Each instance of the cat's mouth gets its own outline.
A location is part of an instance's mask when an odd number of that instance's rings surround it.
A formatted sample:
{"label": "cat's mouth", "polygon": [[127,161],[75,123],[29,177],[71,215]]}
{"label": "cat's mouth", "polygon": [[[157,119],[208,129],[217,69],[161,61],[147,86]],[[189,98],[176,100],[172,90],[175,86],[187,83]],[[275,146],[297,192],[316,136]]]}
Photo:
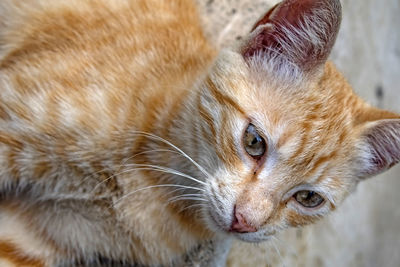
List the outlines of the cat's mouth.
{"label": "cat's mouth", "polygon": [[246,219],[238,213],[236,209],[236,205],[232,205],[231,203],[223,203],[217,196],[213,196],[210,201],[210,205],[207,209],[207,216],[209,219],[210,225],[213,230],[217,232],[229,235],[233,235],[241,239],[240,236],[251,234],[257,234],[258,230],[257,228],[247,223]]}
{"label": "cat's mouth", "polygon": [[208,214],[210,219],[211,217],[212,224],[218,228],[218,230],[221,230],[226,233],[230,233],[230,228],[226,223],[225,224],[221,218],[220,220],[220,216],[219,216],[213,212],[212,211],[211,209],[208,209]]}
{"label": "cat's mouth", "polygon": [[230,236],[233,236],[238,239],[242,241],[255,243],[269,240],[275,233],[275,231],[267,231],[264,229],[257,229],[250,226],[249,228],[240,221],[240,218],[235,218],[235,206],[231,215],[227,216],[219,215],[217,211],[211,207],[207,211],[209,217],[214,231]]}

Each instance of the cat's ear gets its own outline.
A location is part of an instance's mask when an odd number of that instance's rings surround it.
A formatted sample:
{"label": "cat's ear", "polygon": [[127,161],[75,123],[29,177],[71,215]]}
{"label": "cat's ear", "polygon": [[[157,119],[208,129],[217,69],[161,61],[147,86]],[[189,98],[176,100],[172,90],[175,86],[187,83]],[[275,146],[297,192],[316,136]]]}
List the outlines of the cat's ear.
{"label": "cat's ear", "polygon": [[256,23],[250,35],[244,44],[241,49],[241,53],[246,60],[250,60],[256,56],[261,56],[266,60],[281,59],[280,64],[293,64],[302,70],[306,72],[312,71],[325,62],[328,57],[336,39],[341,20],[341,6],[339,0],[285,0],[271,9],[263,18]]}
{"label": "cat's ear", "polygon": [[374,176],[390,168],[400,162],[400,118],[398,115],[397,118],[389,119],[384,119],[366,123],[363,127],[357,147],[356,174],[359,178],[366,178]]}

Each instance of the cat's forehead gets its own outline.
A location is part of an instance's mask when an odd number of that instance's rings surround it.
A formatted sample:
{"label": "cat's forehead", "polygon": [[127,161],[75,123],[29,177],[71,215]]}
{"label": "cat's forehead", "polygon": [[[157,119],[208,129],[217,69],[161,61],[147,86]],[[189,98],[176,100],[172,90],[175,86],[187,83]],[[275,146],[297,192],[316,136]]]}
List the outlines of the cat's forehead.
{"label": "cat's forehead", "polygon": [[225,52],[221,58],[216,64],[216,74],[211,77],[218,86],[218,88],[235,100],[241,108],[245,111],[247,116],[255,119],[266,126],[280,129],[285,128],[294,128],[300,126],[304,127],[304,121],[322,121],[326,124],[335,123],[333,124],[348,123],[346,120],[351,118],[352,107],[345,104],[347,98],[352,98],[354,95],[351,88],[330,62],[322,69],[317,78],[316,76],[309,77],[297,72],[297,79],[289,78],[286,81],[284,76],[269,73],[268,66],[262,66],[257,69],[245,62],[239,53]]}

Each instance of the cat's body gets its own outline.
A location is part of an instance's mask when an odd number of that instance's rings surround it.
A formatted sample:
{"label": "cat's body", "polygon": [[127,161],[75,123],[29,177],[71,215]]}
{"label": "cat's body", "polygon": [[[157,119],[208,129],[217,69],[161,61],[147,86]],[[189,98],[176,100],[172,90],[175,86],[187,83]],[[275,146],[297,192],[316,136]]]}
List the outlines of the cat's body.
{"label": "cat's body", "polygon": [[[361,178],[373,175],[399,162],[399,115],[371,108],[356,96],[336,68],[325,61],[333,44],[340,19],[340,8],[335,1],[306,1],[298,6],[298,10],[317,10],[326,5],[327,21],[319,20],[320,36],[311,25],[305,36],[297,35],[287,47],[282,47],[282,58],[263,48],[278,40],[268,38],[268,18],[287,12],[290,23],[299,16],[278,8],[261,20],[260,25],[237,51],[216,51],[203,35],[194,6],[189,0],[99,1],[5,0],[0,5],[0,262],[42,266],[88,264],[99,259],[134,264],[157,265],[181,264],[200,245],[215,239],[225,244],[231,235],[247,241],[262,241],[282,228],[310,223],[337,206]],[[262,155],[250,158],[243,147],[242,136],[250,122],[266,141]],[[311,189],[325,197],[318,209],[304,210],[292,200],[297,191]],[[221,259],[203,259],[208,264],[221,265],[226,251],[217,245]],[[305,39],[322,37],[311,48]],[[301,54],[294,44],[307,52]],[[286,1],[292,6],[297,1]]]}
{"label": "cat's body", "polygon": [[[14,17],[17,11],[34,8],[39,12],[28,19],[31,23],[14,32],[17,36],[2,32],[5,38],[12,38],[17,47],[1,51],[4,56],[1,65],[1,132],[2,148],[1,161],[2,171],[1,188],[13,191],[18,187],[25,191],[7,201],[2,201],[1,218],[14,225],[12,216],[4,215],[10,207],[23,225],[28,222],[27,236],[39,232],[41,245],[25,242],[40,250],[51,242],[49,250],[55,250],[66,255],[66,259],[112,254],[113,258],[146,263],[168,262],[198,244],[199,239],[207,238],[205,227],[198,227],[183,213],[175,214],[179,207],[164,204],[172,195],[167,195],[171,188],[156,188],[139,192],[129,197],[129,203],[119,202],[125,211],[113,212],[113,201],[136,189],[158,184],[161,179],[148,177],[148,172],[131,172],[132,166],[120,166],[135,160],[132,155],[151,149],[144,144],[143,137],[134,131],[150,132],[171,140],[169,131],[183,100],[201,77],[205,75],[215,56],[215,51],[209,46],[196,22],[194,8],[189,1],[131,1],[124,4],[116,0],[114,4],[107,0],[94,3],[78,1],[64,5],[54,1],[35,1],[10,14],[10,27],[22,22],[20,17]],[[123,220],[119,223],[117,219],[125,216],[124,212],[135,214],[135,221]],[[156,153],[142,154],[138,163],[155,164],[154,162],[140,162]],[[135,180],[116,181],[116,176],[132,176]],[[13,232],[6,230],[11,235],[1,237],[14,243]],[[24,185],[30,184],[33,177],[36,184],[26,190]],[[184,64],[190,66],[184,73],[181,68]],[[152,16],[157,9],[162,16]],[[70,206],[76,211],[72,215],[69,210]],[[182,36],[182,31],[192,38]],[[16,247],[21,251],[19,241]],[[159,162],[162,167],[168,164]]]}

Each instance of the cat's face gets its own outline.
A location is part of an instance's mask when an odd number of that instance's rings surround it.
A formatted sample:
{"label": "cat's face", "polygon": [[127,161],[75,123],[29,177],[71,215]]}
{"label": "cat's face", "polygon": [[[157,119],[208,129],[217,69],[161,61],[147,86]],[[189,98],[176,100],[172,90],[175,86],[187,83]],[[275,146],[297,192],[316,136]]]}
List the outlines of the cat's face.
{"label": "cat's face", "polygon": [[352,158],[356,140],[355,136],[357,131],[353,131],[353,109],[345,107],[343,101],[355,97],[344,80],[337,80],[339,75],[332,64],[327,65],[324,77],[315,82],[295,85],[291,89],[268,82],[247,82],[256,80],[238,53],[225,56],[231,60],[220,64],[235,66],[245,66],[240,72],[227,70],[217,71],[210,82],[214,84],[221,96],[214,96],[224,105],[214,103],[213,116],[219,116],[221,123],[215,125],[217,152],[219,160],[212,179],[208,181],[208,199],[211,204],[207,211],[211,224],[224,231],[233,233],[243,240],[252,241],[261,241],[282,228],[310,223],[335,208],[353,187],[356,181],[352,172]]}
{"label": "cat's face", "polygon": [[[203,118],[214,118],[206,127],[216,156],[210,164],[211,177],[207,180],[206,198],[210,204],[202,210],[210,227],[218,232],[230,233],[243,240],[254,242],[265,240],[283,228],[309,224],[336,208],[362,178],[374,175],[390,167],[400,160],[400,122],[397,115],[371,108],[357,97],[333,64],[325,62],[335,39],[340,18],[340,7],[336,1],[321,1],[317,4],[306,2],[296,8],[305,10],[296,15],[317,14],[321,6],[330,12],[331,16],[325,24],[333,26],[323,30],[332,36],[319,41],[325,46],[315,48],[308,38],[300,39],[289,45],[297,45],[320,50],[308,52],[308,61],[303,58],[288,58],[298,54],[293,47],[287,54],[281,43],[274,44],[273,49],[279,49],[283,56],[264,51],[273,40],[275,32],[264,34],[263,30],[272,31],[277,28],[269,25],[262,29],[258,28],[239,52],[222,52],[206,84],[201,101]],[[275,8],[275,18],[291,12],[284,10],[288,5],[302,1],[285,1],[283,7]],[[273,21],[269,12],[263,20]],[[268,39],[260,43],[260,34]],[[390,144],[382,148],[381,143]],[[260,48],[253,42],[259,42]]]}

